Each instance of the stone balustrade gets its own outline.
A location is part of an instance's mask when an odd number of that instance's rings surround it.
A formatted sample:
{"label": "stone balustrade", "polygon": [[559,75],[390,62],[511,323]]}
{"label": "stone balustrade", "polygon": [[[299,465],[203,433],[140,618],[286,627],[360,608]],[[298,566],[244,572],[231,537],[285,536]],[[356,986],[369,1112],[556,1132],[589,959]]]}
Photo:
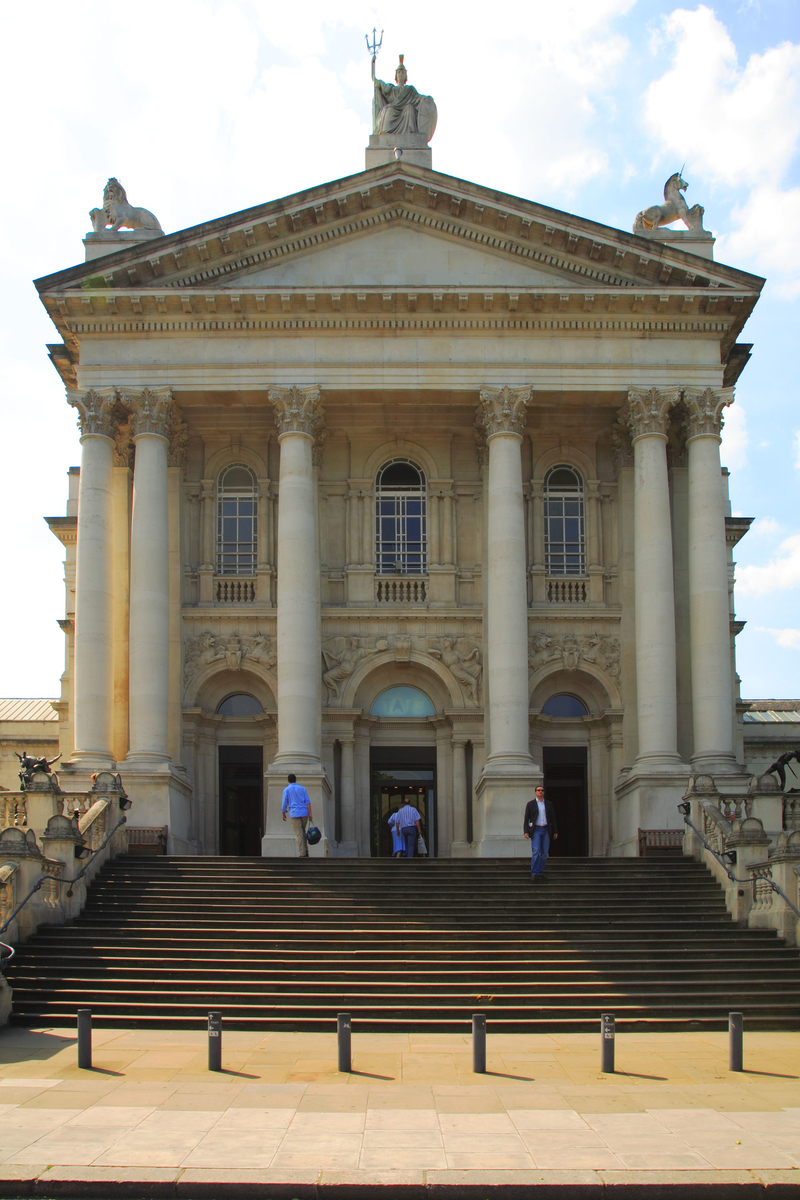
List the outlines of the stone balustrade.
{"label": "stone balustrade", "polygon": [[[23,792],[4,794],[0,813],[7,825],[0,832],[0,928],[9,923],[0,940],[11,945],[27,941],[42,924],[61,924],[76,917],[85,904],[87,886],[107,860],[127,851],[127,836],[124,824],[120,826],[122,807],[128,800],[118,774],[100,770],[94,777],[92,789],[85,793],[61,793],[56,776],[34,776],[34,786]],[[0,1026],[7,1021],[11,1007],[10,989],[0,974]],[[41,879],[41,884],[11,921],[10,916]],[[77,848],[85,848],[83,859],[76,856]]]}
{"label": "stone balustrade", "polygon": [[[683,852],[703,862],[725,890],[727,907],[734,920],[747,923],[750,928],[773,929],[791,945],[800,944],[800,919],[795,909],[800,910],[800,830],[785,827],[772,838],[767,823],[773,824],[779,811],[786,814],[784,799],[771,778],[754,779],[745,796],[726,796],[718,793],[711,775],[694,777],[684,798],[690,805],[689,818],[695,829],[687,825],[683,843]],[[731,852],[735,852],[735,862],[724,865],[721,861]]]}

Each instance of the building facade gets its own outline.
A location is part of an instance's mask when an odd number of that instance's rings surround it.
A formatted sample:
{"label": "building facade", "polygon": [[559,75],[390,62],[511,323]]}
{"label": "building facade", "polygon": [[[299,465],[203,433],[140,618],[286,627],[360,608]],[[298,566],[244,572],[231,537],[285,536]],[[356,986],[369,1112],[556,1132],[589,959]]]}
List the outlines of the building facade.
{"label": "building facade", "polygon": [[733,547],[750,522],[731,518],[719,449],[721,422],[750,348],[738,341],[764,280],[712,261],[712,235],[697,230],[626,233],[440,173],[382,148],[383,160],[362,173],[165,237],[149,229],[88,234],[86,263],[36,281],[61,341],[49,347],[81,429],[81,469],[71,473],[68,515],[50,522],[66,549],[66,666],[59,709],[61,750],[71,789],[99,768],[122,771],[134,825],[168,826],[172,853],[288,855],[295,842],[280,818],[280,797],[289,770],[307,786],[324,838],[316,852],[355,857],[390,853],[387,818],[409,790],[425,819],[429,848],[438,857],[524,854],[523,806],[543,775],[560,816],[563,853],[634,855],[638,829],[679,827],[678,801],[691,775],[712,774],[721,791],[741,788],[744,771],[734,660]]}

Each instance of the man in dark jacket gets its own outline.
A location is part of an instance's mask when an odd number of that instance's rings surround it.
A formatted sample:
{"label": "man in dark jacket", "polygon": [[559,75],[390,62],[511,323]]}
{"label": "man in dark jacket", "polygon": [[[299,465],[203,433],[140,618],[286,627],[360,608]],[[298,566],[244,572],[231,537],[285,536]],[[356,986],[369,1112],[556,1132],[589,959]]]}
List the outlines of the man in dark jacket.
{"label": "man in dark jacket", "polygon": [[557,823],[552,803],[545,799],[544,787],[540,785],[535,790],[535,798],[526,805],[523,826],[524,836],[531,840],[531,879],[537,881],[543,876],[551,840],[558,837]]}

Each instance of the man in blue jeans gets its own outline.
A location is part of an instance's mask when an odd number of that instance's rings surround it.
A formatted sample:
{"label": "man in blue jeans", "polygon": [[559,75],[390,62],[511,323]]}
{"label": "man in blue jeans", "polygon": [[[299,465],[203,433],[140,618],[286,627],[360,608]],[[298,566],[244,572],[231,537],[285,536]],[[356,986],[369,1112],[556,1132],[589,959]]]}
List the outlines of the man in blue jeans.
{"label": "man in blue jeans", "polygon": [[541,784],[535,788],[535,798],[526,805],[523,826],[524,837],[531,840],[531,881],[539,882],[544,872],[551,840],[558,838],[558,832],[554,809],[550,801],[545,799],[545,789]]}
{"label": "man in blue jeans", "polygon": [[409,796],[404,796],[404,802],[396,815],[396,824],[405,846],[405,857],[410,858],[414,857],[417,836],[421,831],[421,815],[415,807],[411,805]]}

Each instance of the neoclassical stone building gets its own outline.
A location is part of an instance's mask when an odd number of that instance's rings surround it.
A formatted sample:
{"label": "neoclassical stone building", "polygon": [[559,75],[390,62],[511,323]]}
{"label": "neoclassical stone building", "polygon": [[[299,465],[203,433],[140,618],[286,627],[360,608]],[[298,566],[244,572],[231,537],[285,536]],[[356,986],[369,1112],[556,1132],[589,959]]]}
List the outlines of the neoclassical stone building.
{"label": "neoclassical stone building", "polygon": [[365,172],[166,236],[152,228],[87,235],[87,262],[36,281],[61,340],[48,348],[80,423],[82,452],[67,515],[50,522],[67,551],[67,655],[59,713],[61,747],[70,788],[101,767],[119,769],[133,802],[132,824],[168,827],[173,853],[293,855],[292,833],[280,822],[280,794],[290,770],[308,787],[329,856],[388,854],[387,817],[408,790],[424,813],[429,846],[436,856],[523,855],[522,807],[543,774],[559,813],[564,854],[636,854],[638,828],[679,827],[676,805],[691,773],[712,773],[722,790],[741,786],[733,647],[732,548],[749,523],[731,518],[719,450],[721,420],[750,349],[737,341],[764,281],[712,260],[713,238],[701,230],[627,233],[430,170],[423,150],[396,159],[380,133]]}

